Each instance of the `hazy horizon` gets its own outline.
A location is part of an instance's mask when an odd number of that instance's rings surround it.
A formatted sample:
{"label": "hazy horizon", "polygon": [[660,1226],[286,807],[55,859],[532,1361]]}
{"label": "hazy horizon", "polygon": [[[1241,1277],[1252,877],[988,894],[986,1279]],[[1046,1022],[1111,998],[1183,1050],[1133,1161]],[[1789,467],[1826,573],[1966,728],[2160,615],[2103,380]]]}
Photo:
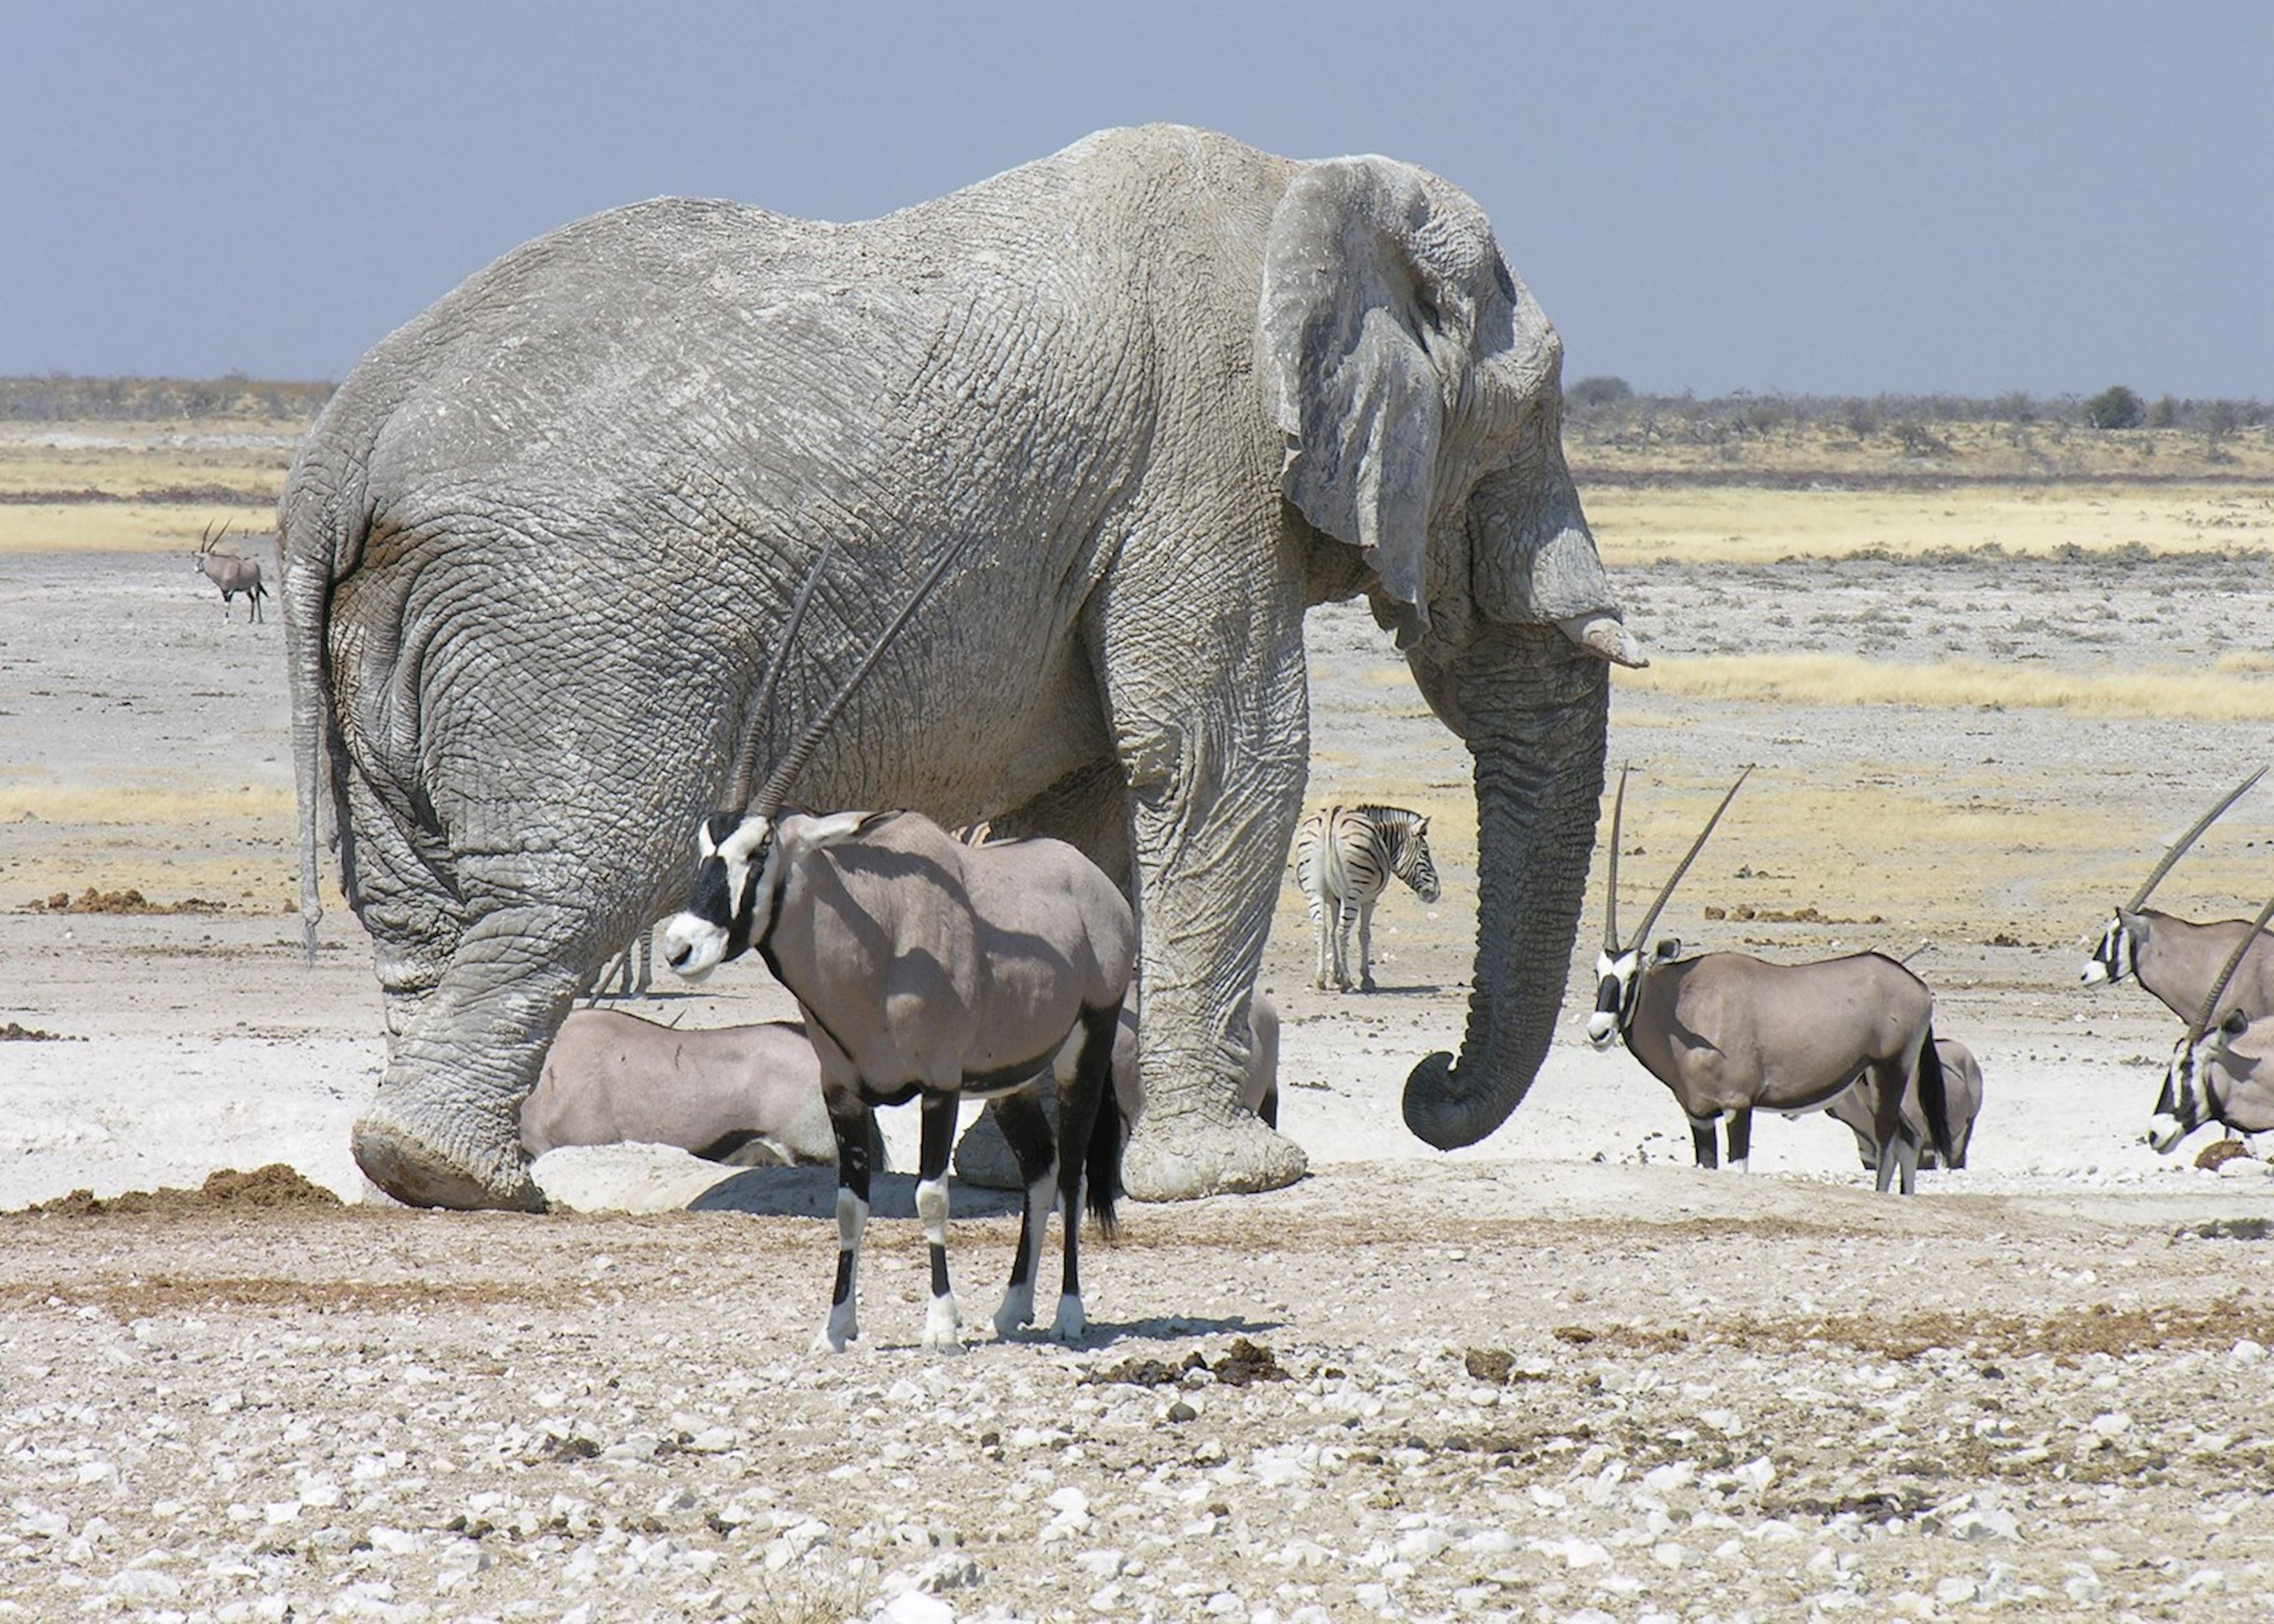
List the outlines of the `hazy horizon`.
{"label": "hazy horizon", "polygon": [[1386,27],[1351,0],[1217,9],[1190,0],[1106,14],[1023,0],[968,13],[900,4],[838,9],[659,4],[631,16],[595,8],[403,4],[377,15],[230,0],[203,8],[11,8],[0,127],[20,160],[0,170],[0,374],[339,380],[372,344],[501,252],[573,219],[654,194],[725,196],[821,219],[865,219],[975,182],[1103,127],[1160,119],[1208,125],[1294,156],[1379,151],[1430,167],[1475,194],[1566,342],[1566,379],[1614,375],[1647,394],[2084,395],[2119,382],[2151,399],[2274,395],[2274,109],[2259,82],[2274,53],[2274,9],[2233,1],[2157,8],[2029,0],[1994,7],[1635,4],[1588,11],[1451,0],[1434,30]]}

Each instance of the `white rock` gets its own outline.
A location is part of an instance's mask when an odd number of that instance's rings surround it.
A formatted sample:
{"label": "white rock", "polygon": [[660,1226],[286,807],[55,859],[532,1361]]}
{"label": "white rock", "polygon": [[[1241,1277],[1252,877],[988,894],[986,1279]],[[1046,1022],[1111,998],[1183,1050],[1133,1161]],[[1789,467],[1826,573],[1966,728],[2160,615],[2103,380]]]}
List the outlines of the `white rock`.
{"label": "white rock", "polygon": [[908,1590],[893,1598],[876,1617],[891,1624],[953,1624],[956,1616],[953,1608],[937,1598],[915,1590]]}
{"label": "white rock", "polygon": [[2245,1337],[2235,1343],[2229,1355],[2231,1361],[2239,1365],[2254,1365],[2264,1361],[2268,1356],[2268,1350],[2256,1341]]}
{"label": "white rock", "polygon": [[2112,1438],[2120,1435],[2129,1429],[2132,1424],[2130,1415],[2119,1411],[2111,1411],[2096,1416],[2090,1425],[2092,1432],[2103,1437]]}
{"label": "white rock", "polygon": [[113,1575],[102,1587],[105,1593],[129,1602],[146,1605],[169,1601],[180,1596],[184,1586],[179,1579],[161,1570],[145,1568],[128,1568]]}
{"label": "white rock", "polygon": [[1666,1495],[1686,1488],[1696,1480],[1698,1474],[1697,1463],[1685,1460],[1668,1462],[1652,1469],[1644,1474],[1642,1484],[1646,1492],[1658,1495]]}

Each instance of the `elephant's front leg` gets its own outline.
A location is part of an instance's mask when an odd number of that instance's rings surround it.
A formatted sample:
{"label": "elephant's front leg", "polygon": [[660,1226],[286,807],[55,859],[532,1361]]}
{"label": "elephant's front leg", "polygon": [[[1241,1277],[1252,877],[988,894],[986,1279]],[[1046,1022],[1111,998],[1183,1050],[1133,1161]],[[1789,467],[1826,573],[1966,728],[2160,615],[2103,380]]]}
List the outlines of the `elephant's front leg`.
{"label": "elephant's front leg", "polygon": [[1280,1187],[1305,1172],[1304,1154],[1239,1103],[1250,1040],[1246,1009],[1258,974],[1286,852],[1300,815],[1309,748],[1298,591],[1258,582],[1254,598],[1211,610],[1207,594],[1186,583],[1173,591],[1155,582],[1150,589],[1112,593],[1098,643],[1115,741],[1130,787],[1132,846],[1141,927],[1140,975],[1143,1003],[1140,1063],[1147,1104],[1125,1157],[1124,1186],[1137,1199],[1161,1200]]}

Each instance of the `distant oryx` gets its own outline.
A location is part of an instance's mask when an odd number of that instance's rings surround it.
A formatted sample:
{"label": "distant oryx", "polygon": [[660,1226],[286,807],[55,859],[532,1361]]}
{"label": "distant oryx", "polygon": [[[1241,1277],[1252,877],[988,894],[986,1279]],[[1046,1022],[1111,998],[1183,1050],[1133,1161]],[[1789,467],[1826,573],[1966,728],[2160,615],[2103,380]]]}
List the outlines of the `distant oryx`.
{"label": "distant oryx", "polygon": [[[2228,981],[2234,977],[2245,948],[2274,914],[2274,898],[2270,898],[2229,957],[2222,974],[2210,987],[2185,1035],[2175,1047],[2145,1139],[2157,1152],[2168,1154],[2190,1132],[2206,1123],[2218,1122],[2244,1134],[2274,1130],[2274,1016],[2249,1017],[2235,1008]],[[2223,1007],[2229,1012],[2215,1021],[2213,1013]]]}
{"label": "distant oryx", "polygon": [[[964,845],[915,812],[781,815],[788,786],[847,698],[954,555],[951,550],[751,799],[748,794],[756,729],[740,754],[730,793],[740,808],[704,820],[689,908],[666,923],[664,956],[674,970],[694,980],[754,945],[798,1002],[811,1037],[839,1154],[839,1266],[831,1311],[814,1348],[839,1352],[858,1334],[855,1273],[870,1201],[870,1127],[874,1106],[922,1100],[918,1210],[930,1252],[931,1297],[921,1342],[927,1350],[960,1347],[959,1320],[946,1264],[947,1176],[960,1101],[966,1093],[990,1099],[1024,1175],[1028,1198],[1010,1283],[993,1323],[1005,1337],[1033,1319],[1034,1280],[1055,1184],[1065,1214],[1062,1289],[1050,1335],[1072,1342],[1086,1327],[1078,1274],[1079,1216],[1084,1204],[1106,1232],[1112,1229],[1125,1134],[1109,1077],[1115,1033],[1133,974],[1137,941],[1132,908],[1111,879],[1072,846],[1046,838]],[[1055,1076],[1060,1094],[1056,1141],[1034,1093],[1043,1077]],[[826,549],[792,609],[781,644],[787,650],[828,555]],[[769,677],[756,716],[762,719],[774,688]]]}
{"label": "distant oryx", "polygon": [[[1981,1066],[1970,1049],[1957,1040],[1937,1037],[1934,1047],[1942,1067],[1953,1154],[1947,1166],[1957,1170],[1965,1169],[1971,1134],[1984,1098]],[[1827,1114],[1850,1129],[1856,1139],[1863,1168],[1876,1172],[1879,1163],[1879,1141],[1877,1136],[1878,1101],[1875,1084],[1867,1076],[1834,1098],[1826,1109]],[[1910,1124],[1921,1142],[1919,1166],[1924,1169],[1941,1164],[1923,1120]]]}
{"label": "distant oryx", "polygon": [[262,620],[261,602],[267,594],[258,560],[215,552],[215,547],[228,536],[226,526],[216,535],[210,523],[201,536],[200,545],[192,556],[193,567],[218,587],[222,595],[226,620],[234,595],[241,590],[248,596],[249,621]]}
{"label": "distant oryx", "polygon": [[2238,1008],[2251,1019],[2274,1012],[2274,937],[2256,939],[2238,919],[2201,924],[2142,907],[2154,888],[2204,831],[2263,775],[2263,767],[2242,781],[2174,842],[2127,906],[2116,909],[2081,975],[2085,986],[2113,983],[2132,976],[2183,1020],[2193,1020],[2219,968],[2239,944],[2253,944],[2212,1023]]}
{"label": "distant oryx", "polygon": [[1317,938],[1317,966],[1313,986],[1324,990],[1330,974],[1340,990],[1353,989],[1349,941],[1355,925],[1358,939],[1357,985],[1361,991],[1376,989],[1371,972],[1370,923],[1373,910],[1393,874],[1411,887],[1426,905],[1437,903],[1442,893],[1427,841],[1427,818],[1409,809],[1376,804],[1330,805],[1307,816],[1298,829],[1295,843],[1296,874]]}
{"label": "distant oryx", "polygon": [[1742,1169],[1748,1159],[1751,1113],[1759,1108],[1792,1115],[1820,1107],[1862,1077],[1877,1087],[1874,1139],[1894,1153],[1880,1156],[1876,1187],[1912,1193],[1922,1133],[1949,1162],[1952,1156],[1942,1071],[1932,1041],[1932,995],[1920,980],[1891,959],[1872,952],[1797,966],[1777,965],[1728,951],[1681,959],[1678,941],[1660,942],[1646,960],[1641,949],[1666,902],[1751,771],[1749,767],[1732,786],[1655,899],[1631,942],[1621,944],[1615,922],[1617,873],[1625,772],[1615,801],[1604,951],[1598,962],[1599,994],[1587,1034],[1599,1050],[1618,1040],[1672,1092],[1691,1122],[1697,1165],[1715,1167],[1714,1123],[1727,1116],[1730,1165]]}

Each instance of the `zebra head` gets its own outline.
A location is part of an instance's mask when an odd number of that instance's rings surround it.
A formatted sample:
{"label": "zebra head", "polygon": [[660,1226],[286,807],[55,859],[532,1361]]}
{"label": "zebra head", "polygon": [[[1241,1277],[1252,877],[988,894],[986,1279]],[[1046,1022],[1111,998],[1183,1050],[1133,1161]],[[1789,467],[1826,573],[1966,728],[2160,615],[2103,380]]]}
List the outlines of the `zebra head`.
{"label": "zebra head", "polygon": [[[717,813],[704,819],[697,832],[698,860],[687,907],[666,923],[664,938],[666,961],[675,973],[691,981],[700,981],[719,964],[739,958],[757,940],[763,940],[779,903],[773,819],[762,814]],[[763,898],[764,919],[758,918]]]}
{"label": "zebra head", "polygon": [[1436,904],[1442,897],[1441,884],[1427,840],[1428,820],[1425,816],[1408,813],[1404,821],[1387,823],[1382,827],[1389,847],[1393,869],[1417,894],[1425,904]]}

